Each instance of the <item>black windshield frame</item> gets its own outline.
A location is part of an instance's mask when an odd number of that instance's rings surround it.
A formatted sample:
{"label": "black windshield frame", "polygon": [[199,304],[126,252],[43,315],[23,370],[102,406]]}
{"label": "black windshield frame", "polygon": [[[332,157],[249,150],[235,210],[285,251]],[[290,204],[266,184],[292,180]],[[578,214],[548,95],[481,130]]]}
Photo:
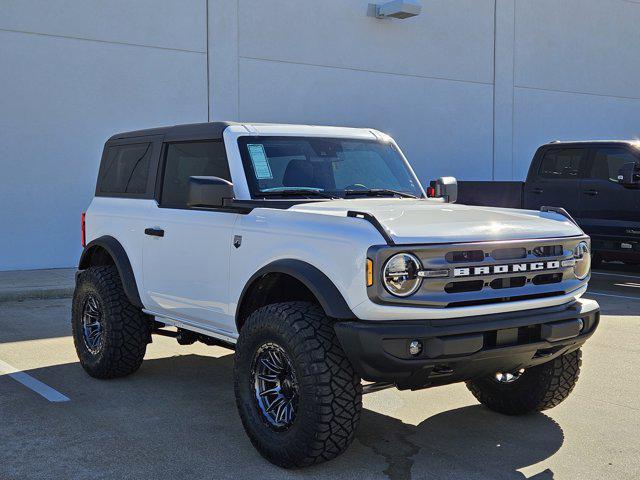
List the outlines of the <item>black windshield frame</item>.
{"label": "black windshield frame", "polygon": [[[277,192],[273,190],[262,190],[251,160],[248,145],[252,143],[261,143],[267,140],[280,141],[316,141],[339,142],[370,143],[391,148],[398,160],[398,166],[403,169],[413,189],[404,192],[424,199],[424,191],[418,179],[406,159],[394,144],[380,140],[343,137],[288,136],[266,135],[253,136],[249,135],[244,135],[237,138],[237,142],[243,165],[245,176],[251,197],[254,199],[273,198],[277,197]],[[345,189],[319,189],[323,192],[337,198],[346,198]],[[292,198],[296,196],[289,190],[285,198]],[[301,192],[300,198],[308,198],[307,194]],[[350,194],[347,198],[357,198],[357,194]],[[390,193],[388,197],[394,197]],[[299,187],[290,188],[294,190]],[[368,196],[363,193],[363,197]]]}

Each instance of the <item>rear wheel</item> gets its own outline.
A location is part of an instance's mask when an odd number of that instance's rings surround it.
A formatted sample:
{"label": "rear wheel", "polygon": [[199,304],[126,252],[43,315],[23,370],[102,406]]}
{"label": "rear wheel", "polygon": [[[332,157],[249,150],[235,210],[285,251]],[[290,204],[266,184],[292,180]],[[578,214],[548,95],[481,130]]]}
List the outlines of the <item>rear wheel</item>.
{"label": "rear wheel", "polygon": [[242,328],[236,348],[235,371],[235,388],[236,402],[243,425],[254,447],[270,462],[285,468],[302,467],[332,459],[341,454],[352,441],[360,418],[362,388],[358,377],[339,344],[331,323],[319,306],[304,302],[288,302],[265,306],[252,314]]}
{"label": "rear wheel", "polygon": [[115,266],[99,266],[88,268],[79,274],[72,305],[72,328],[75,347],[82,366],[88,374],[96,378],[110,378],[121,377],[135,372],[141,365],[151,333],[151,320],[142,310],[129,302]]}
{"label": "rear wheel", "polygon": [[520,415],[548,409],[555,407],[567,398],[573,389],[578,379],[581,363],[581,350],[574,351],[558,357],[544,364],[521,371],[497,374],[493,377],[467,382],[467,387],[480,403],[497,412],[509,415]]}

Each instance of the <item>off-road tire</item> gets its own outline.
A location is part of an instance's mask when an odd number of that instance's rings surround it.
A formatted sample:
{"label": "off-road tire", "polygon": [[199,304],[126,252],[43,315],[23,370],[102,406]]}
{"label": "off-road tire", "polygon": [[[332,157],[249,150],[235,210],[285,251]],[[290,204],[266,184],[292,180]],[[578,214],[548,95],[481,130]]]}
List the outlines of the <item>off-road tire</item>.
{"label": "off-road tire", "polygon": [[[125,293],[116,267],[112,265],[91,267],[81,272],[78,277],[72,303],[72,329],[75,347],[82,366],[90,376],[102,379],[121,377],[134,373],[141,365],[151,333],[151,319],[138,308],[130,303]],[[99,351],[95,353],[90,352],[83,339],[82,318],[84,301],[88,295],[92,295],[97,299],[103,319],[103,342]]]}
{"label": "off-road tire", "polygon": [[[261,455],[273,464],[286,468],[302,467],[323,462],[334,458],[343,453],[353,440],[360,416],[362,401],[362,389],[360,379],[347,358],[336,337],[332,323],[319,306],[305,302],[287,302],[265,306],[252,313],[242,328],[236,348],[235,367],[235,392],[237,407],[245,430],[251,442]],[[290,427],[285,430],[276,430],[268,422],[258,407],[252,370],[254,358],[261,346],[272,342],[280,346],[289,357],[299,385],[298,409]]]}
{"label": "off-road tire", "polygon": [[478,401],[490,409],[503,414],[512,415],[519,415],[546,410],[555,407],[567,398],[573,389],[578,379],[581,365],[581,349],[565,354],[545,363],[525,370],[518,379],[510,383],[499,383],[493,377],[467,382],[467,387]]}

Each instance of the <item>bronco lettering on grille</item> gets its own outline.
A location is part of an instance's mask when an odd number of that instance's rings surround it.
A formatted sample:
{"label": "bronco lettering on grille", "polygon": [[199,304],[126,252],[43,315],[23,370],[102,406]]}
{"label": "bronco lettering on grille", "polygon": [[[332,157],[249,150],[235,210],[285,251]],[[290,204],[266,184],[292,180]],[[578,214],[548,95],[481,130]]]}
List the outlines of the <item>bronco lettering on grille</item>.
{"label": "bronco lettering on grille", "polygon": [[472,267],[462,267],[454,269],[454,277],[461,277],[478,276],[500,274],[548,270],[560,268],[560,261],[556,260],[555,261],[524,263],[519,263],[504,265],[478,266]]}

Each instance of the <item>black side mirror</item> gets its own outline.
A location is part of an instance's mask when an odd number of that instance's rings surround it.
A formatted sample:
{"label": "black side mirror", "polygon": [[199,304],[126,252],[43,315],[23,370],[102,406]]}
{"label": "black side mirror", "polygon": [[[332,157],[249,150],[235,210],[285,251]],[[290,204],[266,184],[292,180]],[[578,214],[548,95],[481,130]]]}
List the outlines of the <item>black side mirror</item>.
{"label": "black side mirror", "polygon": [[630,162],[623,165],[619,170],[617,179],[619,184],[625,187],[638,187],[640,184],[640,169],[639,165],[633,162]]}
{"label": "black side mirror", "polygon": [[190,207],[222,207],[225,199],[233,199],[234,195],[232,183],[222,178],[211,176],[191,176],[189,179],[189,184],[187,205]]}
{"label": "black side mirror", "polygon": [[443,198],[446,203],[456,203],[458,196],[458,187],[456,177],[441,177],[436,180],[430,182],[430,186],[427,192],[427,197]]}

